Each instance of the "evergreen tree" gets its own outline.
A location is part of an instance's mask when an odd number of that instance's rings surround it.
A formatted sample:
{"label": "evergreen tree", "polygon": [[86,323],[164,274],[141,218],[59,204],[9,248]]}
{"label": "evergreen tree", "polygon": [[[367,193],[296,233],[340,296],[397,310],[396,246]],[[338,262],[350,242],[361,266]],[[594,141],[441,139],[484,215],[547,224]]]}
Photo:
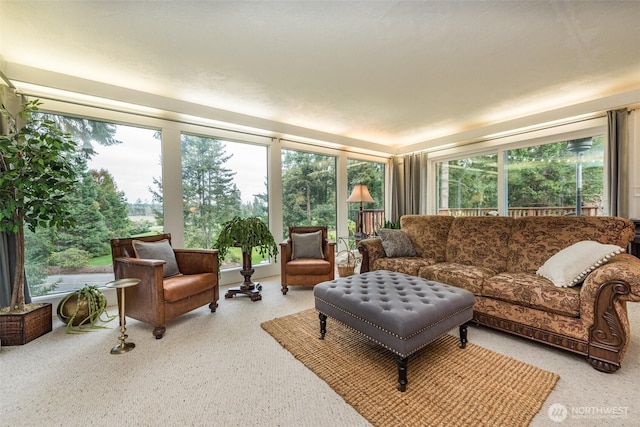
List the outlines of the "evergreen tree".
{"label": "evergreen tree", "polygon": [[[183,135],[182,144],[182,176],[184,207],[184,226],[185,246],[192,247],[211,248],[220,230],[221,224],[239,214],[241,210],[241,200],[240,193],[233,181],[236,173],[223,166],[232,156],[226,154],[224,145],[220,140],[190,135]],[[154,200],[158,196],[157,191],[154,195]]]}
{"label": "evergreen tree", "polygon": [[90,171],[96,183],[97,200],[100,213],[103,215],[106,227],[110,232],[110,238],[114,238],[127,236],[131,225],[128,216],[128,208],[126,198],[124,192],[118,190],[111,174],[104,168],[99,171]]}
{"label": "evergreen tree", "polygon": [[283,150],[282,163],[283,173],[282,177],[283,193],[283,218],[285,227],[296,225],[328,225],[331,229],[336,223],[336,159],[332,156],[289,150]]}
{"label": "evergreen tree", "polygon": [[98,200],[98,192],[96,182],[88,171],[84,174],[75,193],[67,195],[71,200],[71,214],[75,221],[75,227],[64,228],[54,235],[54,244],[61,252],[66,249],[74,248],[83,250],[94,256],[102,256],[109,253],[109,243],[110,233],[105,224],[105,217],[101,214]]}

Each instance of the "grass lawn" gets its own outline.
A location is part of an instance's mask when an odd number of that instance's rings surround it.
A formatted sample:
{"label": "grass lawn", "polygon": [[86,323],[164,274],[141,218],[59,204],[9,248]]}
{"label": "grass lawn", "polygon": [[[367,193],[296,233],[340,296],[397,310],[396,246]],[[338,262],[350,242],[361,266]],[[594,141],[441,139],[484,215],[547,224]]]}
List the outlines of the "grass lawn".
{"label": "grass lawn", "polygon": [[[93,258],[89,261],[88,266],[106,266],[112,264],[111,254]],[[241,265],[242,259],[240,248],[230,248],[227,255],[227,260],[235,260]],[[252,265],[256,265],[262,263],[266,261],[259,253],[258,249],[254,249],[252,255]]]}

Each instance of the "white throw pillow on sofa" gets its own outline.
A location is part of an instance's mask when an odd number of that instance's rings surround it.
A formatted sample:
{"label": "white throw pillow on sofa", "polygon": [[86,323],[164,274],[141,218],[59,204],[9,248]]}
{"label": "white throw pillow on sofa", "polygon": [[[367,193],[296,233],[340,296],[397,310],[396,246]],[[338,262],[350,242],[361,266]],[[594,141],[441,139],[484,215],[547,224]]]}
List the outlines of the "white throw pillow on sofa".
{"label": "white throw pillow on sofa", "polygon": [[551,257],[537,270],[537,274],[551,280],[557,287],[570,287],[575,286],[583,281],[589,273],[606,262],[612,257],[626,250],[616,245],[604,244],[594,241],[581,241],[570,246],[560,251]]}

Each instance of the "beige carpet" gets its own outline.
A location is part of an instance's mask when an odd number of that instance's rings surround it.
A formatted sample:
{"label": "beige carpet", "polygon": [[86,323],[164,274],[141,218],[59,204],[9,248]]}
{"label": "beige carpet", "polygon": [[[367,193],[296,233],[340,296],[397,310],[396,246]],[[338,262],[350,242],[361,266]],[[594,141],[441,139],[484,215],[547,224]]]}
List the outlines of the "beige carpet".
{"label": "beige carpet", "polygon": [[409,384],[406,393],[397,392],[397,368],[393,354],[354,331],[329,318],[325,340],[319,340],[319,324],[316,309],[310,309],[262,323],[262,327],[307,367],[314,372],[372,424],[378,426],[478,426],[483,425],[506,426],[526,426],[532,420],[559,379],[558,375],[469,343],[464,350],[458,348],[459,339],[450,335],[445,335],[409,358],[408,373]]}

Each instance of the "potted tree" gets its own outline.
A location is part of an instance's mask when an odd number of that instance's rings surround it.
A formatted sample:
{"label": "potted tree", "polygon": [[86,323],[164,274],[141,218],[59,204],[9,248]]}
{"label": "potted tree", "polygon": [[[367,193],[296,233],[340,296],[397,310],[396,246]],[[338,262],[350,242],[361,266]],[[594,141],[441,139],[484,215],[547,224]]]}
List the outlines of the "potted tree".
{"label": "potted tree", "polygon": [[[52,315],[51,304],[25,305],[24,295],[25,277],[25,225],[34,232],[37,227],[67,227],[73,225],[66,195],[74,190],[80,173],[79,165],[84,161],[77,145],[68,134],[63,133],[54,122],[36,114],[40,103],[37,99],[23,103],[21,111],[13,115],[2,106],[0,113],[9,121],[8,134],[0,136],[0,231],[15,235],[16,257],[15,277],[12,286],[10,306],[0,310],[0,338],[3,344],[10,345],[24,344],[52,330]],[[24,316],[36,316],[37,322],[25,321]],[[37,329],[25,331],[28,326]]]}
{"label": "potted tree", "polygon": [[222,224],[222,228],[214,244],[214,248],[218,249],[220,259],[224,259],[230,247],[240,247],[243,260],[241,274],[244,278],[244,282],[241,286],[232,288],[225,294],[225,298],[231,298],[238,294],[244,294],[250,296],[252,301],[256,301],[261,299],[260,290],[260,285],[251,281],[251,277],[254,272],[251,260],[252,253],[254,248],[258,249],[260,255],[264,258],[268,258],[272,257],[277,258],[278,248],[273,236],[265,223],[259,217],[254,217],[242,218],[237,216]]}

